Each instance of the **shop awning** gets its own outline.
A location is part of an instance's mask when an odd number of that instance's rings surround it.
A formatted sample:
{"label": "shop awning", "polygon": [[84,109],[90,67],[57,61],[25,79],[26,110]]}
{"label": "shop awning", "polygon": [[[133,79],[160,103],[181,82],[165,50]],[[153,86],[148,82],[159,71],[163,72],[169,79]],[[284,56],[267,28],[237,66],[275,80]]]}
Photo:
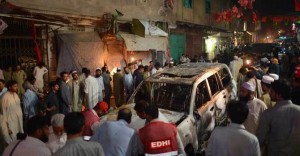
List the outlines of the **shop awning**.
{"label": "shop awning", "polygon": [[133,33],[142,37],[149,36],[162,36],[167,37],[168,35],[168,33],[167,33],[158,27],[154,25],[151,25],[148,21],[144,20],[137,19],[133,19],[132,23],[133,25]]}
{"label": "shop awning", "polygon": [[124,39],[127,49],[127,51],[149,51],[150,49],[154,49],[158,51],[167,51],[168,41],[167,37],[149,36],[141,37],[137,35],[131,34],[120,33],[121,37]]}

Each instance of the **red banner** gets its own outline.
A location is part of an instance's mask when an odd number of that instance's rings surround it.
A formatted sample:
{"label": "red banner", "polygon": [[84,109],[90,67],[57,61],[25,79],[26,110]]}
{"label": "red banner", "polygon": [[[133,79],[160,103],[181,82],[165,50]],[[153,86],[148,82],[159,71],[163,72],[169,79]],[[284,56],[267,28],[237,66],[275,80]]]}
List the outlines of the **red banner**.
{"label": "red banner", "polygon": [[295,0],[295,11],[300,11],[300,0]]}
{"label": "red banner", "polygon": [[37,41],[36,34],[36,28],[34,24],[34,22],[32,22],[32,31],[33,39],[35,46],[35,51],[37,59],[37,61],[38,63],[42,61],[41,51],[40,50],[39,45]]}

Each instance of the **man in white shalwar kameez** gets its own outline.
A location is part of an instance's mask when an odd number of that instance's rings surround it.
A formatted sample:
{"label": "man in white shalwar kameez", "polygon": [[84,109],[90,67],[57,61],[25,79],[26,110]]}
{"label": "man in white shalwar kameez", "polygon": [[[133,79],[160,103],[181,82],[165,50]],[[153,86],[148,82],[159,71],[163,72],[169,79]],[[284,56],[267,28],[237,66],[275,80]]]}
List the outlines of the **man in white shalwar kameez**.
{"label": "man in white shalwar kameez", "polygon": [[48,71],[49,70],[45,67],[44,67],[42,62],[41,61],[38,65],[38,66],[35,67],[33,72],[33,76],[37,79],[36,80],[35,84],[40,92],[43,92],[44,85],[44,81],[43,77],[45,73],[46,74]]}
{"label": "man in white shalwar kameez", "polygon": [[98,98],[99,102],[103,101],[103,95],[104,89],[105,91],[103,77],[101,76],[102,72],[100,68],[97,68],[96,71],[95,78],[97,79],[99,88],[97,89],[99,89],[98,92]]}
{"label": "man in white shalwar kameez", "polygon": [[85,86],[84,90],[86,101],[86,109],[93,109],[95,105],[99,102],[98,97],[99,99],[99,88],[97,79],[91,76],[90,74],[90,70],[87,70],[85,74],[86,76],[86,77],[84,85]]}
{"label": "man in white shalwar kameez", "polygon": [[81,88],[82,86],[80,84],[79,77],[77,71],[73,71],[72,73],[72,77],[73,79],[68,82],[68,84],[71,96],[72,106],[71,105],[72,112],[81,112],[82,108],[82,101],[83,95],[81,93],[82,88]]}
{"label": "man in white shalwar kameez", "polygon": [[18,85],[16,81],[10,81],[6,83],[9,91],[4,94],[1,98],[0,103],[0,112],[3,118],[2,122],[0,123],[1,125],[2,132],[6,143],[8,144],[18,139],[16,137],[17,133],[23,133],[23,117],[20,102],[20,100],[17,93],[18,87]]}
{"label": "man in white shalwar kameez", "polygon": [[230,62],[229,67],[233,77],[235,81],[236,83],[237,81],[237,79],[240,67],[239,64],[238,57],[236,56],[234,56],[234,59]]}
{"label": "man in white shalwar kameez", "polygon": [[248,82],[244,82],[241,87],[240,90],[239,100],[243,101],[247,103],[249,109],[249,113],[247,118],[245,122],[244,121],[244,125],[247,131],[253,134],[255,134],[261,114],[267,109],[267,107],[265,103],[259,99],[255,97],[255,87],[252,83]]}

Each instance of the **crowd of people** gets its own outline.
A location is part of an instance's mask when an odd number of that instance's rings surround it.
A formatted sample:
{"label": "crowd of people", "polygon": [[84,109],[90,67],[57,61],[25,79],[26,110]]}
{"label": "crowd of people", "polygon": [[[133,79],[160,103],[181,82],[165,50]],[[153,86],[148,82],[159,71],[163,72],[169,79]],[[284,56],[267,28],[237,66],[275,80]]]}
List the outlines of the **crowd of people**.
{"label": "crowd of people", "polygon": [[[232,92],[236,92],[238,101],[232,101],[228,103],[227,112],[231,122],[230,126],[224,127],[217,127],[213,132],[208,142],[208,146],[206,150],[206,155],[221,155],[219,156],[243,155],[300,155],[300,151],[296,147],[300,145],[300,127],[298,126],[300,119],[300,103],[299,94],[300,96],[300,60],[299,49],[296,45],[279,58],[277,54],[271,57],[260,55],[250,56],[247,53],[236,51],[236,53],[224,51],[219,53],[213,62],[225,63],[228,65],[233,77],[233,83],[236,83],[236,91],[234,87]],[[196,56],[192,59],[188,55],[180,57],[180,63],[193,62],[204,62],[201,57]]]}
{"label": "crowd of people", "polygon": [[300,151],[298,147],[300,144],[300,128],[299,124],[300,120],[300,107],[291,101],[291,89],[287,82],[283,80],[267,81],[272,79],[264,79],[265,82],[271,82],[270,87],[270,99],[276,104],[268,108],[264,102],[256,98],[255,97],[255,86],[252,84],[247,82],[243,83],[240,93],[239,101],[232,101],[227,104],[227,113],[230,119],[231,123],[228,127],[218,127],[213,131],[209,140],[206,155],[217,155],[223,156],[238,155],[242,156],[251,155],[267,155],[271,156],[276,155],[286,155],[295,156],[300,154]]}
{"label": "crowd of people", "polygon": [[[55,81],[50,82],[48,87],[44,85],[44,76],[48,71],[41,62],[33,71],[32,76],[28,76],[21,68],[21,66],[16,66],[16,71],[7,74],[11,69],[3,71],[3,76],[0,80],[0,121],[1,125],[0,134],[2,136],[0,140],[0,152],[2,153],[6,147],[8,150],[10,146],[18,146],[17,140],[23,140],[27,137],[18,137],[18,134],[28,134],[27,141],[32,141],[36,144],[43,145],[37,139],[45,143],[52,154],[65,145],[67,138],[67,132],[64,127],[63,120],[64,116],[74,112],[79,112],[84,116],[83,129],[79,132],[83,136],[92,136],[100,124],[100,117],[125,103],[131,95],[135,87],[147,77],[157,72],[163,70],[158,62],[153,65],[152,61],[147,65],[137,65],[130,63],[122,71],[119,67],[112,77],[106,66],[96,69],[93,76],[90,70],[86,68],[82,68],[82,74],[74,70],[68,72],[64,71],[60,73],[60,77]],[[49,132],[45,130],[45,123],[50,126]],[[114,105],[111,104],[111,96],[113,92]],[[46,133],[49,138],[46,142],[44,138]],[[46,152],[41,147],[38,152]],[[130,122],[127,116],[126,123]],[[31,129],[33,124],[37,126]],[[48,150],[45,155],[49,154]],[[39,135],[41,131],[43,135]]]}
{"label": "crowd of people", "polygon": [[[300,145],[300,128],[299,124],[300,118],[300,103],[299,99],[300,83],[300,56],[298,55],[291,61],[284,60],[289,58],[289,54],[283,56],[281,61],[276,57],[267,58],[263,57],[253,61],[258,62],[254,64],[247,63],[245,55],[241,55],[232,57],[231,61],[227,61],[234,80],[237,85],[237,99],[240,101],[232,101],[228,103],[227,108],[228,116],[232,123],[226,127],[218,127],[213,131],[209,140],[206,155],[218,155],[222,156],[239,155],[289,155],[293,156],[300,155],[300,150],[296,147]],[[225,57],[221,55],[220,57]]]}
{"label": "crowd of people", "polygon": [[[59,78],[55,81],[50,82],[47,90],[45,85],[43,76],[49,71],[40,63],[34,70],[31,76],[27,76],[18,64],[14,72],[9,68],[0,73],[0,152],[4,155],[61,155],[79,156],[89,155],[126,155],[130,156],[148,154],[154,154],[185,155],[185,151],[175,126],[162,118],[157,107],[146,102],[137,100],[134,109],[136,113],[141,119],[145,119],[145,126],[137,131],[129,127],[132,116],[132,110],[125,108],[118,109],[117,121],[102,122],[101,117],[116,108],[120,107],[128,101],[135,88],[147,77],[163,70],[162,66],[157,61],[154,65],[151,60],[148,65],[137,65],[130,63],[122,69],[118,68],[112,76],[107,67],[98,68],[92,72],[87,68],[82,68],[81,74],[75,70],[61,72]],[[243,57],[234,56],[228,64],[237,87],[235,91],[238,96],[235,100],[229,102],[226,109],[231,125],[224,127],[218,127],[213,130],[206,149],[206,155],[258,155],[262,154],[275,155],[279,153],[283,155],[299,155],[298,145],[300,145],[300,106],[300,101],[298,96],[300,92],[300,56],[294,70],[292,77],[288,83],[275,66],[278,62],[277,58],[272,58],[270,62],[266,57],[260,60],[260,68],[246,65]],[[191,61],[184,54],[180,59],[180,63],[190,62],[206,62],[201,56]],[[165,68],[170,68],[175,65],[172,59]],[[114,104],[110,101],[113,94]]]}

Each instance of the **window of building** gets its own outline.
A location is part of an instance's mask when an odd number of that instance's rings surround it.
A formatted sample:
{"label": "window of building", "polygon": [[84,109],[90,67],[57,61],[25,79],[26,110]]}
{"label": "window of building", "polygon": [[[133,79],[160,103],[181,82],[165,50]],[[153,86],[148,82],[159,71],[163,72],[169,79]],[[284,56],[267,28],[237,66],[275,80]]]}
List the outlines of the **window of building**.
{"label": "window of building", "polygon": [[[32,30],[32,26],[31,22],[27,21],[8,18],[2,18],[9,26],[0,37],[0,69],[3,69],[8,66],[15,67],[18,63],[21,67],[29,76],[33,73],[33,69],[36,65],[37,61],[36,60],[35,45],[33,41]],[[47,53],[46,44],[46,40],[42,38],[42,31],[43,27],[37,27],[37,41],[40,46],[40,48],[43,58]]]}
{"label": "window of building", "polygon": [[211,14],[211,0],[205,0],[205,12],[209,14],[210,12]]}
{"label": "window of building", "polygon": [[187,8],[192,8],[192,0],[184,0],[184,7]]}

